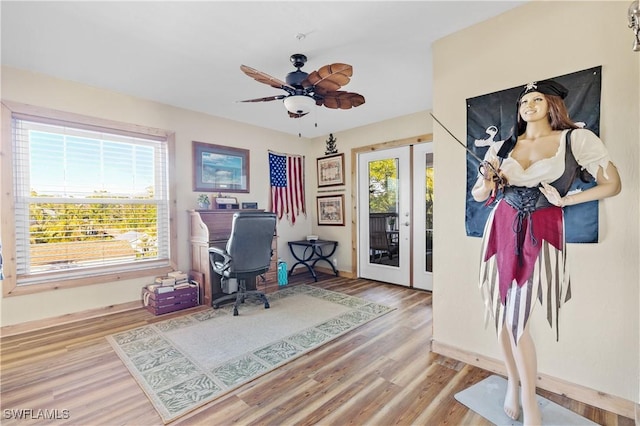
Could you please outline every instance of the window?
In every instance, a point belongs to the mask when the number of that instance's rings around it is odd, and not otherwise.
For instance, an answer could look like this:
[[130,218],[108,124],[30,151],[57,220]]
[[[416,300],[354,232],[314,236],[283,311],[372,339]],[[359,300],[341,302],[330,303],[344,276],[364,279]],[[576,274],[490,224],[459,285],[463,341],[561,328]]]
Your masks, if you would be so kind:
[[18,113],[11,114],[13,216],[15,235],[15,288],[22,288],[40,284],[75,281],[95,283],[98,275],[105,281],[128,277],[140,270],[152,275],[151,269],[171,266],[171,239],[168,163],[170,146],[169,135],[150,129],[146,134],[144,129],[113,123],[99,126],[76,117],[76,122]]

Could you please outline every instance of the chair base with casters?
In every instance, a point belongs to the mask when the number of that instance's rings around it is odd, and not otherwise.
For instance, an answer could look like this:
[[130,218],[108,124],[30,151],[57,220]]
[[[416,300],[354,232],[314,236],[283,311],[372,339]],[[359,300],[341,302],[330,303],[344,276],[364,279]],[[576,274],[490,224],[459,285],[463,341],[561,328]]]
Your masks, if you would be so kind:
[[[270,307],[269,302],[265,294],[258,290],[247,290],[246,285],[246,280],[251,278],[255,279],[255,275],[247,278],[238,278],[238,288],[236,292],[216,299],[212,301],[212,307],[217,310],[223,302],[235,300],[233,311],[234,317],[239,315],[238,307],[239,309],[240,304],[244,303],[247,298],[255,298],[264,303],[264,308],[269,309]],[[223,277],[223,280],[229,279]]]
[[237,292],[212,300],[212,306],[215,310],[225,301],[235,300],[233,314],[237,317],[239,305],[248,297],[257,298],[264,304],[265,309],[269,308],[269,302],[265,294],[256,288],[247,290],[247,282],[256,282],[257,277],[261,276],[269,270],[273,254],[272,243],[276,226],[276,214],[268,212],[238,212],[233,215],[231,234],[225,248],[209,247],[209,255],[212,272],[219,275],[226,292],[231,292],[227,285],[229,279],[236,279],[238,283]]

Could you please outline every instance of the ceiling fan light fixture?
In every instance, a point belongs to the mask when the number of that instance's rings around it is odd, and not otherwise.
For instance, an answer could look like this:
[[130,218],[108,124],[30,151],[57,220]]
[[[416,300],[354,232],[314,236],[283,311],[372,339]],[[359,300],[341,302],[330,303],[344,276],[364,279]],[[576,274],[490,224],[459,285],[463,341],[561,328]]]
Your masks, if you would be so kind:
[[312,97],[304,95],[293,95],[285,98],[283,102],[286,109],[290,112],[294,114],[305,114],[310,112],[312,108],[316,103]]

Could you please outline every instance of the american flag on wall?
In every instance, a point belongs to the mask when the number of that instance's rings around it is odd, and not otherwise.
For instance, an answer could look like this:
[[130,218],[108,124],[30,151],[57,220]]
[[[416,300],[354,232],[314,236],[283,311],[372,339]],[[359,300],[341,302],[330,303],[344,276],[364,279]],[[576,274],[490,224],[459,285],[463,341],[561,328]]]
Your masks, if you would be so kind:
[[271,188],[271,198],[270,203],[272,212],[276,213],[279,221],[285,214],[291,223],[295,224],[296,217],[301,213],[306,215],[305,207],[304,184],[304,156],[273,153],[269,151],[270,182]]

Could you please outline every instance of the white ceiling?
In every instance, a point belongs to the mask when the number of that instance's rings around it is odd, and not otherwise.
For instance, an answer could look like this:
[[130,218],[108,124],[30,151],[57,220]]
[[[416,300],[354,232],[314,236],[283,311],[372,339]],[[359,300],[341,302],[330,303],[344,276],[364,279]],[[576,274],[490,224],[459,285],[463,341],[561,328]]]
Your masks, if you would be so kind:
[[[3,0],[0,5],[1,21],[2,64],[46,74],[159,102],[305,137],[313,137],[334,133],[388,119],[430,109],[432,105],[432,75],[431,44],[435,40],[520,5],[526,1],[361,1],[349,2],[327,1],[257,1],[131,2],[111,1],[43,2]],[[282,94],[286,92],[257,82],[240,71],[240,65],[244,64],[282,80],[294,69],[288,57],[295,53],[303,53],[309,58],[302,71],[310,72],[324,65],[337,62],[352,64],[354,72],[351,82],[342,89],[362,94],[367,101],[363,106],[348,110],[334,110],[318,106],[304,118],[290,119],[281,101],[262,103],[240,103],[236,101]]]

